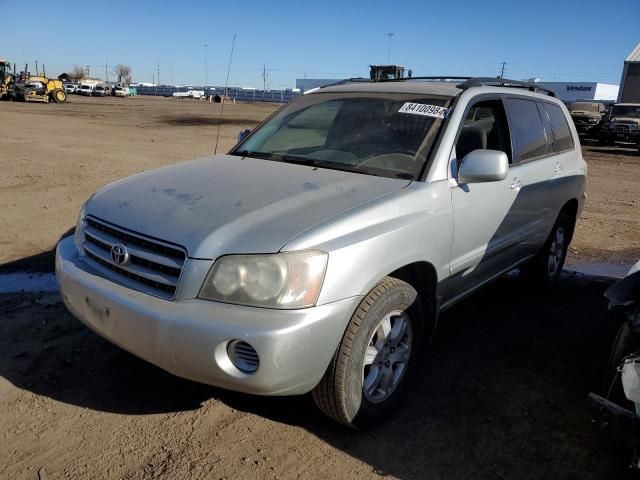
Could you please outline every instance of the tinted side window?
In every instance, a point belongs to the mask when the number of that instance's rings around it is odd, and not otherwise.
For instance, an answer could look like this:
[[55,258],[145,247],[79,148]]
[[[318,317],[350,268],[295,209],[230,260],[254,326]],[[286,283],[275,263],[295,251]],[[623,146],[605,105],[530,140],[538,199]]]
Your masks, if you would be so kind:
[[544,103],[547,112],[551,123],[555,138],[556,151],[561,152],[573,149],[573,141],[570,129],[566,118],[561,108],[556,105]]
[[456,156],[461,162],[465,155],[476,149],[488,149],[504,151],[511,160],[511,145],[508,124],[501,100],[487,100],[478,102],[471,107],[468,112],[463,123],[456,145]]
[[539,157],[547,153],[547,145],[545,133],[540,115],[535,101],[522,99],[509,98],[505,100],[509,113],[509,117],[511,121],[512,132],[515,142],[515,153],[514,157],[515,163],[525,161]]

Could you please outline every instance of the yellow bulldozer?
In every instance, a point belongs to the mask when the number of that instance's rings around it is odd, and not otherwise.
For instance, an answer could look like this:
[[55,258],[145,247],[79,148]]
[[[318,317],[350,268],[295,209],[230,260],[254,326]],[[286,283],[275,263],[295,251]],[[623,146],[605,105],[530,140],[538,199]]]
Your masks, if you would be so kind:
[[10,85],[13,81],[13,76],[11,73],[11,64],[7,61],[1,58],[0,59],[0,100],[8,99],[10,89]]
[[15,63],[13,73],[11,73],[11,64],[4,60],[0,59],[0,99],[7,99],[31,102],[42,102],[47,103],[50,101],[57,103],[64,103],[68,99],[61,80],[48,78],[43,65],[41,75],[36,64],[36,75],[32,75],[28,70],[28,65],[25,65],[24,71],[17,74],[15,72]]

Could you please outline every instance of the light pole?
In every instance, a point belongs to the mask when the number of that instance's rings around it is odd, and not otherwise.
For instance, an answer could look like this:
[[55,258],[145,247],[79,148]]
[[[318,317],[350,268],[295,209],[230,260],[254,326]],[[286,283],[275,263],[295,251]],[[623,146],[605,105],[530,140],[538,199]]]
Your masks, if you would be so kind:
[[388,57],[387,64],[390,64],[390,58],[391,44],[392,38],[394,35],[395,34],[391,32],[386,34],[389,38],[388,47]]
[[205,75],[205,88],[206,88],[208,81],[208,75],[207,56],[207,50],[208,44],[204,44],[204,55]]

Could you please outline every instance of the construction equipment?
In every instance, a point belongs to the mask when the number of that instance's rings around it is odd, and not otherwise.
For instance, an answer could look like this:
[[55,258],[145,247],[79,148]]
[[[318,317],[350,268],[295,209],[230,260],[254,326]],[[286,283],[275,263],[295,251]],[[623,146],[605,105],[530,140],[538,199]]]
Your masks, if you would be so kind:
[[64,103],[68,99],[61,80],[48,78],[46,74],[44,65],[42,65],[42,75],[38,70],[36,63],[36,75],[32,75],[28,70],[28,65],[25,65],[25,70],[17,76],[14,75],[14,80],[9,86],[9,94],[12,99],[33,102],[41,102],[48,103],[52,101],[56,103]]
[[4,100],[9,98],[10,86],[14,79],[14,77],[11,73],[11,63],[5,60],[0,58],[0,100]]
[[[392,80],[396,80],[404,78],[405,67],[397,65],[370,65],[370,79],[375,82]],[[411,69],[408,72],[409,79],[412,75]]]

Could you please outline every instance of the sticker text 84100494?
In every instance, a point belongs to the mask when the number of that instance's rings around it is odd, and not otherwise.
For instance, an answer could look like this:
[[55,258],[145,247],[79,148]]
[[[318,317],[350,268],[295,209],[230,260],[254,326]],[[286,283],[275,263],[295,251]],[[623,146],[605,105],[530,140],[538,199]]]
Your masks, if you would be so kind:
[[403,113],[426,116],[436,118],[445,118],[448,112],[448,109],[443,107],[433,105],[408,102],[405,102],[399,110],[399,113]]

